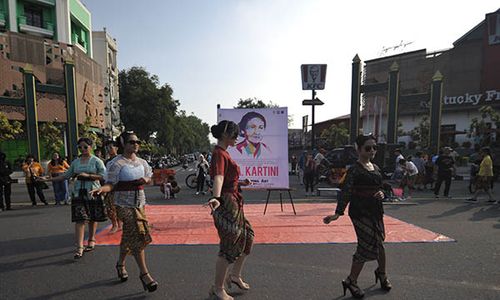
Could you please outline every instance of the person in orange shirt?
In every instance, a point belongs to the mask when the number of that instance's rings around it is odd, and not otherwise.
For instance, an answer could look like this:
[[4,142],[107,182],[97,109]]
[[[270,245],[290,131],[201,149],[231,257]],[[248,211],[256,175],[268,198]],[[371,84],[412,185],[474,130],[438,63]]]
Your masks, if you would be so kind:
[[[56,177],[62,174],[69,168],[69,164],[58,154],[60,153],[53,153],[52,159],[49,163],[47,168],[48,170],[48,174],[52,177]],[[63,203],[68,206],[68,180],[63,180],[65,181],[52,182],[54,192],[55,196],[55,205],[59,205]]]
[[35,191],[38,196],[41,202],[48,205],[43,192],[41,182],[34,180],[38,177],[43,176],[44,170],[40,164],[40,163],[36,162],[32,154],[27,155],[24,163],[22,169],[25,174],[26,179],[26,183],[30,199],[32,203],[32,207],[37,205],[35,198]]

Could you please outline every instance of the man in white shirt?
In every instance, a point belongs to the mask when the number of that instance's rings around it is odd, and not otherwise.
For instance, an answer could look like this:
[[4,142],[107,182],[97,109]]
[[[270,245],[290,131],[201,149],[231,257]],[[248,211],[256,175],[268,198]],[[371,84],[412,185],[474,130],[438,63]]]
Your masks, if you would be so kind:
[[401,150],[398,148],[394,150],[394,154],[396,157],[396,167],[399,167],[399,161],[402,159],[404,159],[404,155],[403,157]]
[[410,161],[406,161],[404,158],[399,160],[399,165],[402,169],[404,173],[403,178],[401,182],[401,187],[403,191],[403,195],[405,195],[404,191],[406,186],[407,188],[408,186],[408,197],[405,198],[407,199],[411,199],[412,197],[412,192],[414,189],[414,185],[416,177],[418,173],[418,170],[414,163]]
[[325,149],[321,148],[320,148],[319,152],[316,155],[314,159],[315,162],[318,167],[325,158],[324,154],[326,153]]

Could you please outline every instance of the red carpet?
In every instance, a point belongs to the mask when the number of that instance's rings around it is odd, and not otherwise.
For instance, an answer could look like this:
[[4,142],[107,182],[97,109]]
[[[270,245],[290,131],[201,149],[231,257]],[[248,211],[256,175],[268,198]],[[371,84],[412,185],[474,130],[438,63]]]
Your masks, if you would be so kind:
[[[255,243],[260,244],[328,243],[353,243],[357,241],[354,230],[347,214],[328,225],[323,224],[322,218],[328,214],[332,214],[335,208],[335,204],[295,204],[297,215],[294,215],[290,204],[284,205],[284,212],[281,212],[279,204],[270,204],[265,215],[263,216],[264,204],[246,204],[245,209],[245,214],[255,230]],[[152,229],[153,244],[162,245],[185,245],[218,244],[218,238],[209,209],[198,205],[157,205],[147,206],[146,210]],[[386,230],[386,242],[446,242],[455,240],[445,236],[396,219],[386,215],[384,219]],[[97,234],[98,245],[118,245],[121,237],[121,232],[109,234],[110,225]]]

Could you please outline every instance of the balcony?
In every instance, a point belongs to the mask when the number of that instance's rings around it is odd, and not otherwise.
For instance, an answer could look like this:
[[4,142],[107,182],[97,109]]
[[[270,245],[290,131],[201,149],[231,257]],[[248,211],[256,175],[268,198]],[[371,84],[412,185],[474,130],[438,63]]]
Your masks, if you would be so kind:
[[87,53],[87,43],[82,39],[81,39],[79,35],[75,33],[72,33],[72,44],[81,50],[85,53]]
[[26,24],[27,23],[26,18],[25,16],[18,16],[19,31],[39,36],[52,38],[54,35],[54,24],[50,22],[44,22],[44,27],[39,27]]

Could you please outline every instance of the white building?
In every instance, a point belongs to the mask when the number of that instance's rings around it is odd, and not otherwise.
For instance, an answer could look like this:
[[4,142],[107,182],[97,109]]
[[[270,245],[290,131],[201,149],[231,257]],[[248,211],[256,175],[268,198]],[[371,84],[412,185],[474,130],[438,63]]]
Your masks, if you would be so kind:
[[119,88],[118,84],[119,78],[119,71],[117,65],[117,44],[116,39],[112,38],[106,30],[105,27],[103,31],[93,31],[92,40],[94,58],[102,67],[102,76],[104,83],[105,111],[105,131],[113,137],[119,135],[122,129],[122,125],[120,117],[120,113]]

